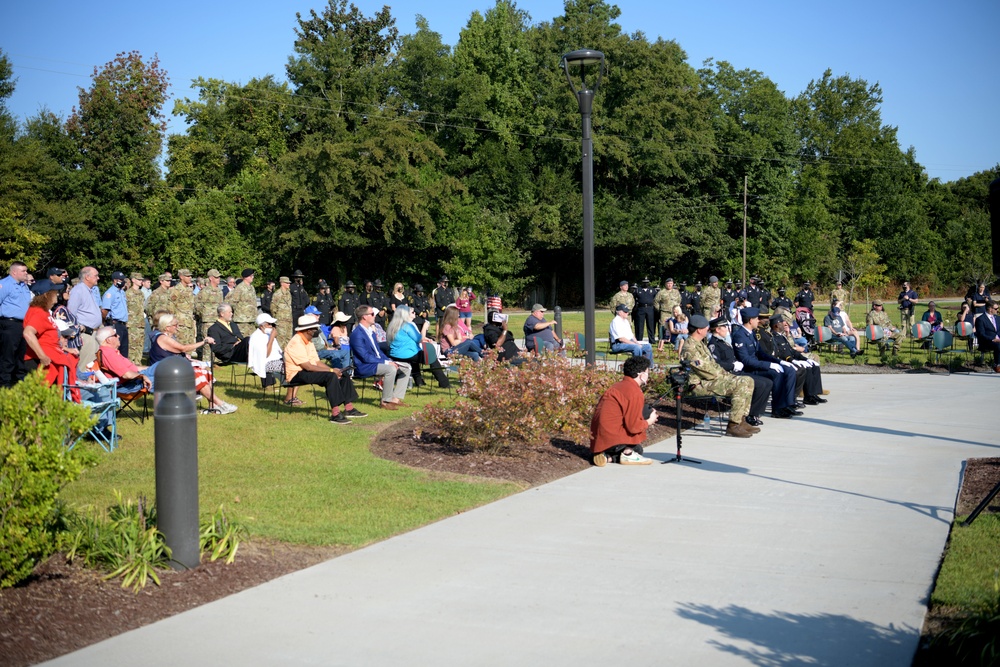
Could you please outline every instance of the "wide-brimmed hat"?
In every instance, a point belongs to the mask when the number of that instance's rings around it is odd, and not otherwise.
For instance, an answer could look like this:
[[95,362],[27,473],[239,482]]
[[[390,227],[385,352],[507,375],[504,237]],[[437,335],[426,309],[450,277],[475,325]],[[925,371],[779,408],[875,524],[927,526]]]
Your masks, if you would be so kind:
[[298,278],[299,277],[303,277],[304,279],[305,275],[298,269],[297,269],[292,273],[292,277]]
[[320,328],[319,319],[316,315],[303,315],[298,318],[298,325],[295,329],[296,332],[302,331],[315,328]]
[[347,322],[351,320],[350,316],[342,312],[338,311],[333,317],[333,323],[342,323]]

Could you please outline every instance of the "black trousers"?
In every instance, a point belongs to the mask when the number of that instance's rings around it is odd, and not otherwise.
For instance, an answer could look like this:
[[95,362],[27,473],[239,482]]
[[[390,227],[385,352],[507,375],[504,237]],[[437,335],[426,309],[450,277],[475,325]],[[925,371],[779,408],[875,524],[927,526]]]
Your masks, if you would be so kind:
[[785,408],[794,406],[796,402],[795,398],[796,394],[796,374],[790,369],[783,366],[783,372],[780,373],[770,369],[766,371],[752,371],[751,374],[756,376],[767,377],[772,383],[772,412],[776,412]]
[[[393,361],[409,363],[412,367],[411,377],[413,378],[415,386],[420,386],[424,384],[420,368],[420,362],[423,356],[421,352],[411,358],[390,357]],[[429,368],[437,381],[440,388],[449,388],[450,382],[441,365],[436,362]]]
[[765,412],[768,398],[773,389],[773,382],[767,377],[761,375],[741,373],[735,375],[744,375],[753,379],[754,385],[749,414],[755,417],[759,417]]
[[291,386],[312,385],[323,386],[331,408],[356,401],[358,396],[351,378],[345,375],[339,378],[334,372],[311,371],[300,371],[287,383]]
[[635,309],[634,318],[636,331],[635,332],[636,340],[642,341],[644,333],[644,325],[648,332],[648,339],[651,344],[656,343],[655,312],[652,305],[638,305]]
[[128,357],[129,351],[129,339],[127,322],[116,320],[112,320],[112,324],[119,338],[119,351],[123,357]]
[[24,378],[26,371],[23,361],[26,348],[26,344],[23,337],[23,324],[22,320],[4,319],[0,321],[0,387],[11,387]]
[[987,352],[992,352],[993,356],[993,361],[992,365],[995,367],[1000,365],[1000,343],[995,342],[984,338],[979,338],[977,339],[980,351],[984,352],[984,359]]
[[805,377],[803,391],[805,397],[815,397],[821,395],[823,391],[821,373],[821,369],[818,367],[811,366],[806,369],[800,369],[805,371]]

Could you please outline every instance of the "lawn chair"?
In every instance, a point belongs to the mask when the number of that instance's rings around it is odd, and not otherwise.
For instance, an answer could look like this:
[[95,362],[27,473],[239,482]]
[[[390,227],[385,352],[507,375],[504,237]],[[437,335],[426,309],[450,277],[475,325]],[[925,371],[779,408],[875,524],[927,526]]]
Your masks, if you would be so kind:
[[[117,397],[120,402],[119,412],[130,418],[134,423],[143,424],[148,415],[148,402],[146,398],[149,394],[148,390],[142,382],[139,389],[126,391],[121,389],[120,385],[121,383],[120,379],[115,379],[118,384]],[[98,348],[96,355],[96,365],[103,373],[108,374],[109,372],[103,362],[103,352]],[[142,407],[141,412],[138,411],[136,401],[142,398]]]
[[64,372],[64,380],[63,389],[64,400],[73,401],[72,391],[79,390],[81,398],[81,404],[91,410],[91,415],[97,419],[97,423],[89,430],[71,443],[67,443],[67,449],[73,449],[82,437],[89,437],[93,439],[107,452],[113,452],[117,445],[117,415],[119,404],[117,393],[117,380],[112,380],[91,384],[76,384],[72,385],[68,383],[68,373]]
[[883,327],[872,324],[865,327],[864,331],[865,337],[869,344],[875,344],[879,350],[880,356],[884,356],[893,345],[892,339],[886,336]]

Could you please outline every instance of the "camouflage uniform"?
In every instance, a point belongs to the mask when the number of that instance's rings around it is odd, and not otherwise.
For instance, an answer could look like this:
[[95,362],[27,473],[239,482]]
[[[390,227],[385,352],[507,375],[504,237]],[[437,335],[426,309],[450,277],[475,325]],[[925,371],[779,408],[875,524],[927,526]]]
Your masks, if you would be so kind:
[[155,328],[159,324],[153,319],[157,311],[168,311],[173,312],[170,304],[169,293],[169,289],[165,289],[159,285],[151,294],[146,304],[145,312],[151,321],[151,325]]
[[238,326],[242,332],[252,332],[256,329],[257,305],[257,298],[254,288],[244,280],[239,282],[235,288],[227,295],[226,300],[233,308],[233,320]]
[[634,309],[635,299],[631,292],[618,290],[614,295],[609,302],[610,310],[614,315],[616,306],[620,304],[626,305],[631,312]]
[[271,314],[277,321],[276,327],[277,331],[277,340],[282,349],[286,347],[293,334],[292,309],[292,295],[290,290],[282,287],[275,290],[271,303]]
[[731,401],[730,422],[740,424],[749,413],[753,390],[753,379],[748,376],[736,376],[723,369],[716,361],[704,342],[691,337],[687,341],[681,352],[681,359],[690,362],[689,384],[694,395],[716,395],[729,397]]
[[203,339],[207,334],[208,328],[218,320],[218,306],[222,303],[224,299],[221,286],[213,286],[210,284],[201,289],[194,299],[194,306],[195,312],[200,321],[200,338]]
[[668,319],[672,316],[673,308],[680,305],[681,301],[680,292],[675,288],[667,288],[665,287],[658,292],[654,300],[654,305],[659,314],[659,324],[661,328],[665,326]]
[[[128,338],[129,352],[128,359],[138,366],[142,359],[145,331],[145,316],[143,310],[144,296],[141,290],[134,287],[126,291],[126,299],[128,311]],[[142,279],[141,274],[132,274],[133,285],[141,285]]]
[[178,327],[176,335],[177,341],[183,345],[188,345],[196,343],[196,333],[194,317],[194,295],[192,287],[180,282],[169,290],[169,301],[174,315],[178,321]]
[[719,288],[711,285],[703,289],[701,295],[702,313],[707,319],[711,320],[720,307],[721,295]]
[[885,337],[893,341],[893,351],[898,352],[900,348],[900,342],[904,337],[904,333],[893,325],[889,316],[883,309],[882,311],[871,310],[866,317],[866,326],[876,325],[882,327],[884,332]]
[[830,297],[831,305],[837,301],[841,301],[846,304],[848,296],[847,291],[842,288],[837,288],[832,291]]

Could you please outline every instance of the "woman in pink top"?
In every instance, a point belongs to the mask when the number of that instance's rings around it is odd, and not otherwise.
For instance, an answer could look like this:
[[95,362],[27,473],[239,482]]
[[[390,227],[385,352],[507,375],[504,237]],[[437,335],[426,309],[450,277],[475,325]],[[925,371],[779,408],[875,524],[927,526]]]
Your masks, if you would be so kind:
[[472,302],[476,299],[476,295],[467,287],[463,287],[457,300],[456,305],[459,311],[460,320],[471,333],[472,311]]

